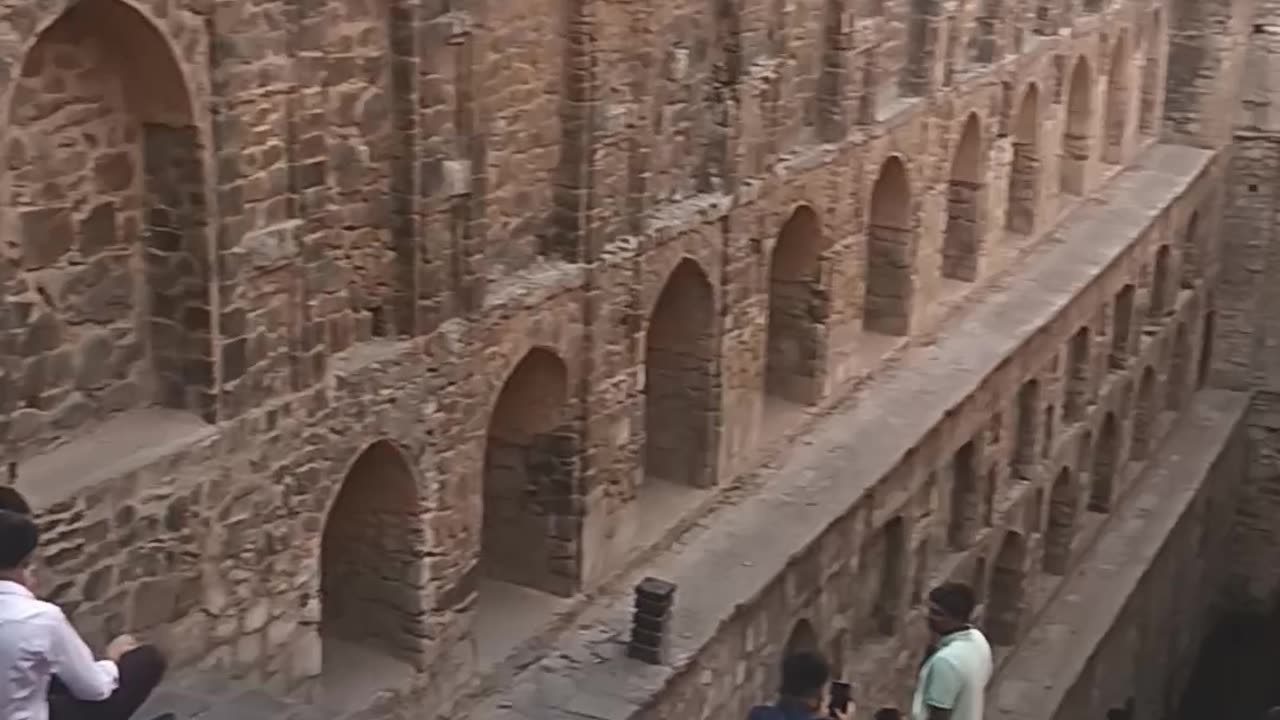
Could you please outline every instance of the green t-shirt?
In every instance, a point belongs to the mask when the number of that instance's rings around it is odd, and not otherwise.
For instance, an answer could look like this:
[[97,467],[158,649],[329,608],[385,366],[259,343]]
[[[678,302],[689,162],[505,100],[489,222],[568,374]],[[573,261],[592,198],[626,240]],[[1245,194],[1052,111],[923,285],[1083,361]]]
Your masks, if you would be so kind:
[[928,706],[951,711],[952,720],[982,720],[984,711],[984,693],[992,672],[992,658],[990,645],[981,632],[974,627],[949,634],[941,639],[937,649],[920,670],[912,708],[912,720],[928,720]]

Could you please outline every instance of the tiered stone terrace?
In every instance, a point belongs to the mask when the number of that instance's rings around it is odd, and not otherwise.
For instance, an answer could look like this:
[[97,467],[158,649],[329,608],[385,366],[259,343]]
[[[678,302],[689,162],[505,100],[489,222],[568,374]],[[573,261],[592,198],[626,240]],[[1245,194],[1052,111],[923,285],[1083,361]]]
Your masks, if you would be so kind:
[[[1189,31],[1192,12],[1152,0],[1069,3],[944,2],[634,3],[622,0],[551,2],[87,0],[0,6],[4,150],[0,408],[4,444],[46,527],[49,588],[95,644],[124,629],[156,639],[186,671],[314,704],[300,713],[501,717],[732,717],[770,693],[782,648],[816,643],[859,682],[862,703],[901,702],[923,642],[919,598],[931,582],[958,576],[983,589],[985,627],[1000,648],[1015,648],[1142,479],[1145,464],[1211,369],[1225,158],[1206,129],[1214,90],[1169,78],[1170,37],[1225,66],[1231,51]],[[638,572],[678,581],[676,659],[648,668],[619,656],[619,599]],[[192,692],[169,698],[244,698],[240,691]]]

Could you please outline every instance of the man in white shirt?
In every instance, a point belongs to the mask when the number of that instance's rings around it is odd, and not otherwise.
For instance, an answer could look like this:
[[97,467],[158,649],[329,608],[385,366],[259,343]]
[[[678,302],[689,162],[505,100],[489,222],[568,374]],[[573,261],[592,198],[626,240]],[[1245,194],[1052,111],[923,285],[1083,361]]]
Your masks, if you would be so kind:
[[144,702],[162,678],[166,664],[158,651],[127,636],[114,640],[107,652],[109,659],[97,660],[58,606],[37,599],[34,594],[35,583],[31,565],[40,538],[36,525],[24,512],[0,509],[0,718],[7,720],[128,720]]
[[993,670],[992,655],[989,643],[980,631],[969,624],[976,602],[974,591],[963,583],[948,582],[934,589],[929,595],[929,627],[937,636],[937,642],[920,670],[912,710],[912,720],[983,720],[985,691]]

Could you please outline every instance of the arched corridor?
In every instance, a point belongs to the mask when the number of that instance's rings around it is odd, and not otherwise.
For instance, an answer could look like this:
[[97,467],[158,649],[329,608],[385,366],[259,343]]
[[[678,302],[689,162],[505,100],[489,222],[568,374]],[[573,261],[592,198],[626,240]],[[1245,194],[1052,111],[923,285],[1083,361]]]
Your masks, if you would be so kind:
[[1104,130],[1104,161],[1113,164],[1120,164],[1123,159],[1124,143],[1128,125],[1130,97],[1129,92],[1129,47],[1127,38],[1122,31],[1113,44],[1109,60],[1109,69]]
[[1118,421],[1113,413],[1106,413],[1094,451],[1088,506],[1089,511],[1103,513],[1110,511],[1114,492],[1115,476],[1119,468],[1120,439]]
[[1135,414],[1133,420],[1132,441],[1129,455],[1132,461],[1143,461],[1148,458],[1151,448],[1153,425],[1157,419],[1156,394],[1156,378],[1154,370],[1148,366],[1142,374],[1137,397]]

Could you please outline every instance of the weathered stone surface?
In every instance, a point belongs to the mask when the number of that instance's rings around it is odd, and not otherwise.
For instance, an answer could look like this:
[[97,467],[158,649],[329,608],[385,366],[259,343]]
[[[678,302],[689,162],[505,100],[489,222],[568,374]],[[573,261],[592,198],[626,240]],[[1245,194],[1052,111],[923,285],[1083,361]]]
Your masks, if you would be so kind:
[[[386,717],[430,707],[448,717],[735,717],[776,688],[777,657],[795,636],[826,651],[860,687],[862,707],[903,702],[922,646],[922,595],[943,576],[975,583],[992,640],[1015,647],[1032,632],[1044,598],[1085,562],[1076,549],[1109,538],[1162,434],[1205,380],[1242,389],[1271,383],[1276,168],[1267,86],[1223,82],[1270,67],[1271,33],[1226,43],[1209,29],[1250,26],[1227,2],[1073,4],[1022,13],[1010,3],[914,4],[899,0],[839,12],[807,0],[778,13],[674,5],[639,14],[607,2],[582,13],[540,0],[445,12],[440,3],[328,2],[287,23],[275,13],[209,13],[160,0],[18,7],[5,22],[32,47],[14,66],[4,147],[13,263],[0,264],[6,307],[0,315],[0,431],[46,526],[56,594],[95,642],[127,629],[177,644],[176,665],[205,667],[263,689],[314,691],[325,662],[370,664],[393,693],[364,698]],[[619,666],[628,621],[606,592],[589,605],[572,600],[628,568],[680,583],[671,618],[674,666]],[[1260,601],[1275,590],[1270,437],[1266,418],[1253,424],[1258,456],[1238,523],[1233,586]],[[1247,127],[1229,151],[1222,116],[1243,100]],[[506,686],[493,707],[454,706],[477,686]],[[212,693],[228,717],[256,718],[227,693]],[[1147,645],[1127,656],[1159,668],[1160,654]],[[1205,149],[1149,144],[1160,136]]]

